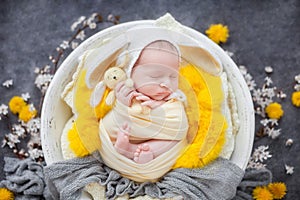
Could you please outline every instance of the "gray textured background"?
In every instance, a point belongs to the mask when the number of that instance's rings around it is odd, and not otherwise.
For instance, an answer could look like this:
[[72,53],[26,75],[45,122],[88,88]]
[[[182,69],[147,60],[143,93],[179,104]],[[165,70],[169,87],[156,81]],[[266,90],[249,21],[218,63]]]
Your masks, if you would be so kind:
[[[273,173],[273,180],[285,182],[288,188],[286,199],[299,199],[300,187],[299,173],[300,159],[300,140],[300,109],[291,106],[290,97],[293,90],[293,80],[295,75],[300,73],[300,0],[291,0],[263,1],[259,0],[243,1],[238,0],[228,1],[207,0],[199,1],[184,1],[180,0],[170,1],[62,1],[33,0],[29,1],[6,1],[0,0],[0,7],[0,84],[10,78],[14,80],[14,86],[8,90],[0,85],[0,103],[7,103],[12,96],[27,92],[31,94],[33,102],[38,105],[40,94],[34,83],[35,75],[33,71],[35,67],[42,67],[49,63],[48,56],[55,52],[55,48],[63,41],[71,37],[70,25],[81,15],[88,16],[94,12],[100,13],[105,17],[110,13],[121,16],[120,22],[145,19],[155,19],[169,12],[180,22],[203,33],[212,23],[222,23],[228,25],[230,32],[230,38],[223,48],[235,53],[233,59],[239,65],[244,65],[248,67],[249,71],[254,77],[258,84],[262,83],[265,76],[264,67],[269,65],[274,68],[274,72],[271,76],[277,86],[284,89],[288,97],[282,103],[285,114],[279,123],[283,133],[275,140],[266,137],[261,139],[256,138],[255,145],[269,145],[273,157],[266,162],[268,167]],[[3,176],[3,156],[14,156],[8,148],[3,148],[0,153],[0,180]],[[293,175],[285,175],[284,164],[295,166],[295,171]],[[6,125],[0,122],[0,141],[8,131]],[[294,145],[288,148],[284,145],[287,138],[293,138]],[[100,29],[110,26],[109,22],[100,25]]]

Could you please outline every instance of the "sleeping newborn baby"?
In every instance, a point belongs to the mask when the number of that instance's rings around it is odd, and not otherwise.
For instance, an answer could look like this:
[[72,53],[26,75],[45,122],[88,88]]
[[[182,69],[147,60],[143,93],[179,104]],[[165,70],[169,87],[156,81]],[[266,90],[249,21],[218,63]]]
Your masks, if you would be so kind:
[[[169,42],[161,40],[155,41],[146,46],[142,51],[139,58],[133,67],[131,77],[134,82],[134,88],[130,88],[126,87],[124,82],[119,83],[116,88],[116,97],[120,102],[129,107],[134,103],[139,103],[143,106],[147,106],[151,109],[157,109],[165,103],[167,102],[176,104],[181,102],[173,102],[172,96],[177,92],[178,94],[178,80],[180,59],[176,47]],[[130,134],[130,127],[129,122],[125,122],[119,132],[118,130],[116,141],[114,145],[117,151],[128,158],[132,159],[138,163],[147,163],[168,150],[178,143],[178,140],[166,139],[151,139],[151,135],[145,142],[136,143],[136,141],[131,142],[129,138]],[[182,117],[182,121],[187,119],[182,113],[178,113]]]
[[[131,176],[142,177],[146,179],[153,179],[160,177],[170,169],[187,144],[186,138],[188,129],[188,122],[183,103],[185,96],[178,88],[179,71],[180,63],[180,53],[177,47],[169,41],[161,40],[157,40],[145,46],[141,51],[137,60],[132,67],[131,73],[131,78],[134,83],[134,87],[128,88],[123,81],[115,87],[116,95],[116,102],[113,109],[100,121],[101,156],[107,165],[122,172]],[[143,109],[141,110],[135,109],[137,104]],[[140,173],[140,175],[135,174]]]

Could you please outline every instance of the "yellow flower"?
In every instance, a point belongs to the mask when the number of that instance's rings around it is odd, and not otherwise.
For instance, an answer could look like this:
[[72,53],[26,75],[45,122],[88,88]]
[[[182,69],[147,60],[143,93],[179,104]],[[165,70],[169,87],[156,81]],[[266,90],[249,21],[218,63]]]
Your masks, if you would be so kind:
[[282,109],[281,105],[278,103],[276,102],[272,102],[274,103],[270,103],[265,109],[265,113],[266,112],[269,118],[274,119],[279,119],[283,116],[284,112]]
[[281,199],[285,196],[287,189],[285,184],[281,182],[273,182],[275,183],[271,183],[268,185],[268,189],[273,195],[274,199]]
[[27,105],[23,98],[19,96],[16,96],[12,97],[9,103],[9,107],[12,113],[15,114],[19,113],[23,108],[23,107]]
[[0,188],[0,200],[14,200],[14,194],[9,190],[5,188]]
[[205,32],[209,38],[215,42],[215,43],[219,44],[220,42],[225,43],[227,40],[229,36],[229,32],[228,27],[221,24],[212,24]]
[[31,119],[36,116],[37,112],[35,108],[34,107],[30,105],[27,105],[24,107],[23,108],[19,114],[19,119],[25,122],[27,122]]
[[295,107],[300,107],[300,91],[295,91],[297,92],[293,92],[292,97],[292,101],[293,105],[297,106]]
[[260,200],[273,200],[273,196],[271,192],[267,189],[268,188],[264,186],[264,187],[259,186],[255,188],[252,193],[253,199]]

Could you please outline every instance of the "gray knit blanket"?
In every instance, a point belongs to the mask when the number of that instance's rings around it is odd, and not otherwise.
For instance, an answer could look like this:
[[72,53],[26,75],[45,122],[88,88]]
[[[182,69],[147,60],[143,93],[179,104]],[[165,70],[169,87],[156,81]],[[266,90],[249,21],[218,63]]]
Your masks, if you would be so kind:
[[93,182],[97,182],[106,187],[106,199],[114,199],[127,194],[131,197],[146,195],[157,198],[168,198],[177,196],[181,196],[185,199],[206,199],[210,200],[221,199],[250,200],[253,188],[259,185],[265,185],[271,182],[272,175],[269,170],[265,169],[259,170],[247,170],[245,174],[239,167],[225,159],[219,158],[209,165],[201,169],[192,169],[180,168],[173,170],[168,173],[159,181],[155,183],[137,183],[121,176],[119,173],[108,167],[104,164],[98,153],[91,156],[64,161],[45,167],[29,159],[23,160],[12,158],[5,158],[5,163],[4,170],[6,174],[6,179],[0,182],[0,187],[5,187],[14,192],[16,196],[16,200],[35,199],[57,200],[79,199],[83,188],[88,184]]
[[[44,195],[45,187],[44,177],[43,170],[43,166],[35,162],[30,159],[22,160],[15,158],[5,157],[4,159],[5,163],[4,167],[4,171],[6,175],[6,179],[0,182],[0,187],[4,187],[15,193],[14,194],[16,200],[37,200],[41,199]],[[49,196],[48,194],[44,196]]]
[[64,161],[49,166],[44,169],[46,181],[51,194],[51,199],[58,199],[71,200],[79,198],[82,189],[88,184],[93,182],[97,182],[106,187],[106,199],[112,199],[127,194],[131,197],[136,197],[142,195],[146,195],[161,199],[173,197],[177,196],[181,196],[185,199],[216,199],[220,200],[231,199],[236,195],[236,189],[244,176],[244,171],[229,161],[225,159],[220,158],[204,168],[198,169],[179,168],[171,171],[164,176],[160,181],[154,183],[146,182],[140,184],[123,177],[117,172],[111,169],[104,164],[99,154],[96,153],[91,156]]

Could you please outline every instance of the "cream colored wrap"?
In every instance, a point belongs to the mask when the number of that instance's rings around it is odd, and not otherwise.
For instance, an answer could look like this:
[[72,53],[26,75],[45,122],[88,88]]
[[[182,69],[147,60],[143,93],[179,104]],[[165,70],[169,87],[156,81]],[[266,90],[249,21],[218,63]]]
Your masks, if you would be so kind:
[[[147,113],[138,113],[134,110],[134,106],[128,107],[117,101],[115,106],[100,122],[100,136],[101,144],[100,153],[104,162],[110,167],[120,172],[124,176],[139,182],[154,181],[161,177],[170,170],[187,144],[186,136],[188,129],[188,122],[182,102],[175,100],[170,100],[161,106],[151,110]],[[114,147],[114,143],[117,133],[125,122],[129,123],[130,129],[130,140],[143,141],[153,139],[178,140],[178,143],[168,151],[164,153],[147,163],[143,164],[139,164],[117,152]]]

